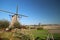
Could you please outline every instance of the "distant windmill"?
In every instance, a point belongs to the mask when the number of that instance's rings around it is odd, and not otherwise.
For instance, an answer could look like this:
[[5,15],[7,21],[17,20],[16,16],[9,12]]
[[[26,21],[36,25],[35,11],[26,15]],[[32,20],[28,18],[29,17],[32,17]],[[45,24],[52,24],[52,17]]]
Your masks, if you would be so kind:
[[14,27],[15,22],[19,21],[18,20],[18,18],[23,17],[21,16],[27,17],[27,16],[19,14],[18,13],[18,4],[16,8],[16,13],[9,12],[9,11],[0,10],[0,11],[12,14],[14,15],[9,15],[13,17],[12,18],[11,22],[9,26],[6,30],[10,30],[8,29]]

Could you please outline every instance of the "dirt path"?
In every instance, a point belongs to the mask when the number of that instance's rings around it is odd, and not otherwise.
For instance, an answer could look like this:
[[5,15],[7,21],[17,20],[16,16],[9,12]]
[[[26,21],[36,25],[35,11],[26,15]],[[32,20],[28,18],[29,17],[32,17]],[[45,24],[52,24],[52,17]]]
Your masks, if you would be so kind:
[[60,29],[58,30],[59,29],[54,30],[52,29],[53,30],[48,30],[49,33],[60,33]]

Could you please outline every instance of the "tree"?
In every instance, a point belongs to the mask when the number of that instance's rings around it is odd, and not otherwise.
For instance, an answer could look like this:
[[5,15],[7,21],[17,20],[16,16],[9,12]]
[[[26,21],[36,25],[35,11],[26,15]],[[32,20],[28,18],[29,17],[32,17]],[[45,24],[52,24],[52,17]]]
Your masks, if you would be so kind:
[[9,25],[9,21],[7,20],[0,20],[0,28],[7,28]]

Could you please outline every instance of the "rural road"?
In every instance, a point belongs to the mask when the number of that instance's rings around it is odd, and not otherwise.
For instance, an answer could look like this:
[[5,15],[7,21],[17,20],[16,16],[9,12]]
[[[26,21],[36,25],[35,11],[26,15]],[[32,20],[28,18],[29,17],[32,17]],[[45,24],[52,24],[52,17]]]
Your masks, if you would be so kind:
[[60,33],[60,29],[53,30],[52,28],[52,30],[48,30],[49,33]]

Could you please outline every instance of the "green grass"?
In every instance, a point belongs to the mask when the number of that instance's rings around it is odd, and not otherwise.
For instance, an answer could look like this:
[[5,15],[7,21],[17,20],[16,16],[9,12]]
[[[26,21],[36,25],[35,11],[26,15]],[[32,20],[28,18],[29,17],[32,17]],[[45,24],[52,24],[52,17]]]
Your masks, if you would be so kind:
[[47,36],[47,32],[48,34],[47,30],[33,30],[31,31],[35,38],[38,37],[39,37],[43,39],[45,39]]
[[[46,39],[48,32],[47,30],[31,30],[28,32],[26,33],[31,33],[32,34],[34,38],[39,37],[41,39]],[[0,37],[10,39],[12,32],[2,32],[4,33],[0,33]],[[53,35],[55,39],[59,39],[60,40],[60,34],[53,34]]]
[[[31,32],[34,38],[39,37],[45,39],[47,35],[47,30],[30,30],[30,34]],[[10,38],[12,33],[13,32],[2,32],[4,33],[0,34],[2,38]]]
[[54,33],[56,34],[52,34],[54,35],[54,39],[56,40],[60,40],[60,33]]

